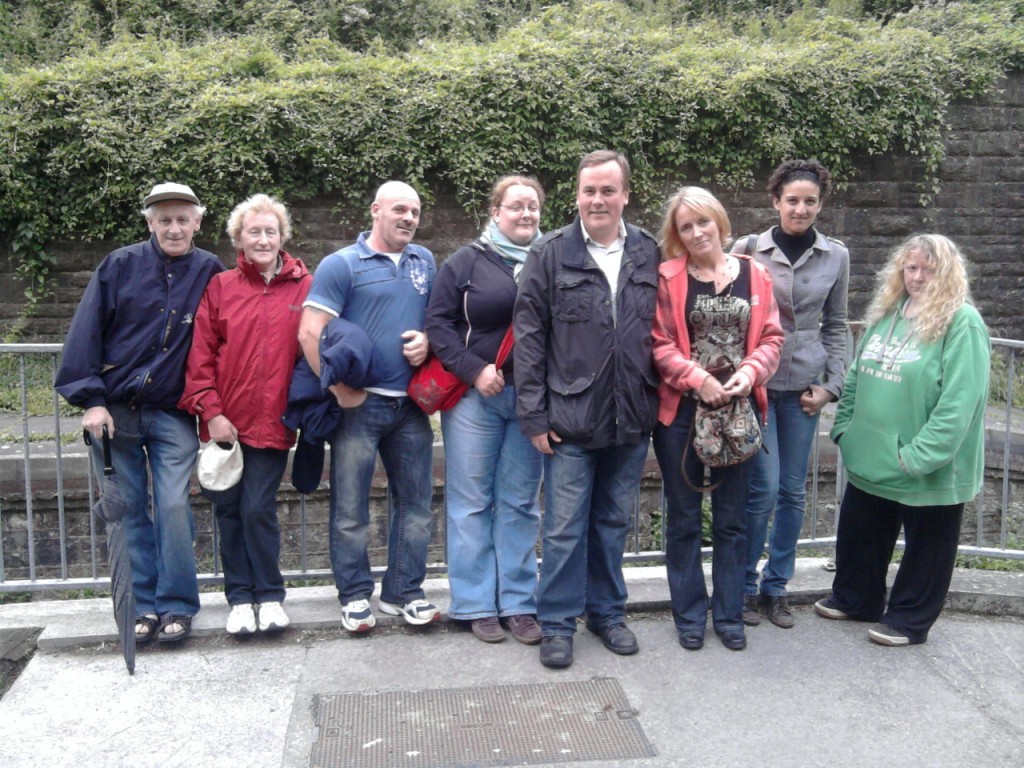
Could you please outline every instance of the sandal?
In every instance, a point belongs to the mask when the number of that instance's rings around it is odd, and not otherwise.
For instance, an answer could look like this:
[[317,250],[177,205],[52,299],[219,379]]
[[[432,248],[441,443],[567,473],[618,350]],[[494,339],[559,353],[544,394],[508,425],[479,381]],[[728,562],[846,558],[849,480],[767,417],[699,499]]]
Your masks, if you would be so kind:
[[143,644],[148,642],[153,639],[159,625],[159,620],[156,614],[145,614],[136,618],[135,625],[135,638],[136,644]]
[[[159,633],[157,638],[159,642],[176,642],[184,639],[189,636],[191,632],[192,616],[175,614],[165,614],[161,619]],[[178,627],[178,629],[172,629],[172,627]]]

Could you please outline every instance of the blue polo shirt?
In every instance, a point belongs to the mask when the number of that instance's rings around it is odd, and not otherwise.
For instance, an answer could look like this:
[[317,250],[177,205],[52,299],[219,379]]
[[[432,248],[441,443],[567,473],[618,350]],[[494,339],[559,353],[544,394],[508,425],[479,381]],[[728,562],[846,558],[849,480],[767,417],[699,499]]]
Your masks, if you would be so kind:
[[427,301],[436,271],[435,259],[428,249],[411,244],[405,248],[397,266],[389,256],[372,250],[366,242],[370,232],[362,232],[355,243],[325,257],[315,270],[313,282],[304,306],[315,307],[360,326],[371,340],[374,348],[374,365],[379,367],[380,378],[377,385],[370,390],[386,394],[405,394],[413,369],[404,357],[402,333],[409,330],[423,331]]

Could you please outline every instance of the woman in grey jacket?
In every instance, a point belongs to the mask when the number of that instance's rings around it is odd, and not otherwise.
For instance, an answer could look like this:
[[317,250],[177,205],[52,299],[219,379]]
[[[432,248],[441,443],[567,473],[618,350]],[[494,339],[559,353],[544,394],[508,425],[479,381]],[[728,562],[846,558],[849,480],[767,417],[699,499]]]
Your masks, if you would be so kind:
[[[747,252],[769,269],[785,338],[778,370],[768,384],[768,423],[763,436],[766,449],[752,461],[748,507],[748,549],[743,618],[747,626],[760,623],[759,608],[764,608],[770,621],[783,629],[793,627],[793,618],[788,607],[786,586],[794,571],[797,543],[803,522],[809,456],[822,406],[839,397],[845,375],[847,302],[849,255],[845,245],[818,232],[813,226],[832,185],[829,171],[815,160],[789,160],[776,168],[767,184],[774,208],[779,212],[779,224],[758,235],[740,239],[734,249]],[[768,559],[758,586],[758,568],[773,508],[776,514],[768,543]]]

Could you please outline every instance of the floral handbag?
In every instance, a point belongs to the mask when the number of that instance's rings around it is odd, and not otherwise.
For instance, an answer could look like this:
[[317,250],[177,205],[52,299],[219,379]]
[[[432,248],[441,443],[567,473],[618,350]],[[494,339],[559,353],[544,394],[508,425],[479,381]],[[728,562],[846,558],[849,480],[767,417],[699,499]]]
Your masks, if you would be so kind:
[[[748,397],[734,397],[730,402],[717,408],[698,401],[691,429],[691,438],[687,443],[686,451],[691,446],[704,466],[715,468],[732,466],[751,459],[762,446],[761,431],[757,415]],[[688,485],[694,490],[707,491],[714,490],[722,481],[705,485],[695,485],[686,474],[686,458],[684,450],[683,465],[683,475]]]

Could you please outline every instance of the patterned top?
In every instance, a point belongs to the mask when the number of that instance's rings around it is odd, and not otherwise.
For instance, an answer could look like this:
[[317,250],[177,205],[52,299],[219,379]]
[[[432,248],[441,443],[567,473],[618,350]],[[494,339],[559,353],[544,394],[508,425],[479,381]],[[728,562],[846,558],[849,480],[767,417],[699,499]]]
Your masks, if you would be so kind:
[[687,326],[692,352],[692,359],[702,368],[712,374],[736,370],[745,356],[745,342],[751,318],[751,308],[750,261],[740,259],[740,271],[736,278],[719,293],[715,292],[714,283],[697,280],[691,275],[687,275],[688,285],[686,309]]

